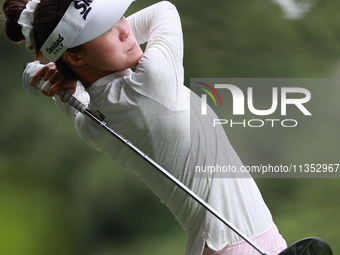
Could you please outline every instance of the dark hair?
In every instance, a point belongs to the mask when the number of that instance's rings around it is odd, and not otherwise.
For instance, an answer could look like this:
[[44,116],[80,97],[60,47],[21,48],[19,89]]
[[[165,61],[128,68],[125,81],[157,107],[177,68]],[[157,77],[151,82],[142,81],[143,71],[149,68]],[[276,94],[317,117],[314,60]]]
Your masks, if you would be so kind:
[[[45,41],[46,41],[57,25],[66,11],[72,0],[42,0],[38,5],[34,13],[33,30],[34,38],[36,45],[36,59],[42,59],[43,56],[40,50]],[[17,23],[21,13],[26,7],[28,0],[5,0],[3,6],[3,10],[5,14],[6,21],[5,28],[7,37],[14,42],[20,42],[25,40],[25,39],[21,31],[22,27]],[[80,78],[61,57],[55,63],[59,71],[68,79],[76,80]],[[81,46],[80,46],[67,50],[76,53],[81,51]]]
[[28,1],[26,0],[18,0],[14,1],[6,0],[3,5],[3,9],[5,16],[6,21],[5,28],[6,34],[8,38],[12,41],[17,42],[23,41],[25,39],[21,32],[21,28],[23,28],[17,22],[22,11],[25,8]]

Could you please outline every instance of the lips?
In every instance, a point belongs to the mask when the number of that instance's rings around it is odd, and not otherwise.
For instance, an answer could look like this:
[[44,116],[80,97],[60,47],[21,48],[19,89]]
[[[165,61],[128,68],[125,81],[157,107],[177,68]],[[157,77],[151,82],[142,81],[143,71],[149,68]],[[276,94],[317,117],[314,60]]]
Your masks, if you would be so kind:
[[138,43],[136,41],[133,45],[128,51],[130,51],[134,49],[138,46]]

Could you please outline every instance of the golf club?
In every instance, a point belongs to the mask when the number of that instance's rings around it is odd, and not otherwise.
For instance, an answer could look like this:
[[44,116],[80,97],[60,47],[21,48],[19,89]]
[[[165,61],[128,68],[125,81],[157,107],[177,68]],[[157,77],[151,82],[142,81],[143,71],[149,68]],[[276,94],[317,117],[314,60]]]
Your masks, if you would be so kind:
[[306,238],[296,242],[291,245],[284,250],[278,255],[333,255],[333,253],[329,245],[323,240],[319,238],[315,237],[309,237],[311,238]]
[[[264,255],[268,255],[250,239],[247,237],[207,203],[173,176],[161,166],[140,150],[124,137],[104,122],[104,115],[99,112],[99,118],[95,114],[81,102],[65,90],[60,90],[58,93],[59,97],[83,114],[91,118],[105,129],[123,142],[135,152],[151,164],[169,179],[188,194],[195,200],[225,224],[261,254]],[[312,237],[310,238],[303,239],[291,245],[278,255],[331,255],[333,254],[328,244],[321,239]]]

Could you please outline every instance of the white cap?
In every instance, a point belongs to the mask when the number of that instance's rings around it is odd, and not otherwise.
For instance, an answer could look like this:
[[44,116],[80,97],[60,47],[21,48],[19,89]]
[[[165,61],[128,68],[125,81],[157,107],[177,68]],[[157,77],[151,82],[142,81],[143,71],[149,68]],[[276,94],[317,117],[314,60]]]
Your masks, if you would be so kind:
[[94,39],[102,35],[111,29],[121,18],[134,0],[74,0],[70,5],[60,21],[52,33],[40,49],[43,55],[50,61],[54,62],[59,59],[64,52],[69,48],[72,48],[78,46]]

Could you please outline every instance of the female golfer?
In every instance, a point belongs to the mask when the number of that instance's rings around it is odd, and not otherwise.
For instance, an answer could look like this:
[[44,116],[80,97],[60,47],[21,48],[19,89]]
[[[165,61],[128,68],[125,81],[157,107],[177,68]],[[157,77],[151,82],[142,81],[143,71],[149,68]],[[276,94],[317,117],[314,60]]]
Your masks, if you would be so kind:
[[[277,254],[287,246],[279,233],[256,185],[252,178],[241,178],[235,173],[217,176],[216,173],[198,170],[197,166],[230,166],[240,170],[242,163],[230,144],[223,129],[211,125],[212,119],[217,118],[211,110],[203,118],[200,113],[201,99],[183,85],[183,42],[180,18],[174,5],[168,2],[160,2],[138,12],[127,18],[122,17],[132,0],[40,0],[33,0],[27,3],[26,0],[5,0],[4,9],[7,18],[6,32],[9,39],[16,42],[25,40],[26,46],[29,50],[35,50],[38,60],[43,56],[52,62],[44,66],[37,61],[26,66],[23,79],[26,87],[31,80],[32,86],[43,90],[45,95],[54,96],[61,89],[65,89],[72,93],[91,109],[98,110],[105,116],[105,121],[173,175],[225,217],[269,254]],[[108,154],[126,169],[138,175],[172,212],[186,232],[187,240],[185,255],[237,255],[259,254],[229,228],[199,205],[183,191],[95,123],[55,97],[57,106],[74,121],[77,132],[92,147]],[[144,54],[139,45],[148,42]]]

